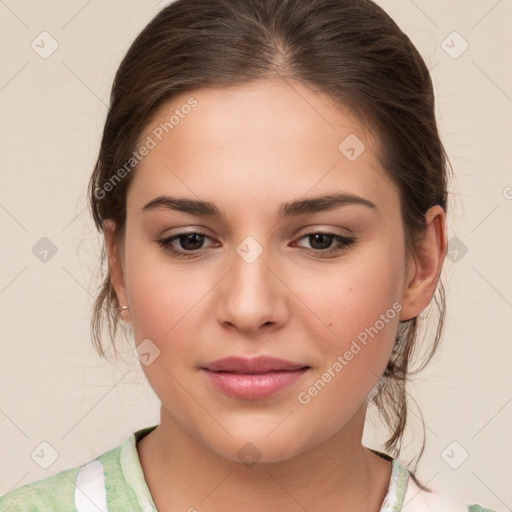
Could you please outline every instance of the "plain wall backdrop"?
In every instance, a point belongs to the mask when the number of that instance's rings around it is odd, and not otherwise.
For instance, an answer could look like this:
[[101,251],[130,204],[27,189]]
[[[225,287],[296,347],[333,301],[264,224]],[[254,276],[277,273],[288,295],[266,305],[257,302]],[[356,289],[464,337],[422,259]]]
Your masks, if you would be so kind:
[[[127,347],[119,364],[100,359],[91,345],[89,326],[91,307],[99,281],[97,275],[101,241],[87,209],[86,186],[96,158],[115,70],[135,36],[166,2],[81,0],[36,2],[9,0],[0,3],[2,66],[0,70],[1,133],[0,200],[1,249],[0,254],[0,496],[14,488],[86,462],[121,443],[132,431],[159,422],[159,402],[143,376],[140,364]],[[457,178],[452,183],[448,223],[449,253],[444,269],[448,307],[445,333],[437,356],[409,389],[425,420],[427,444],[416,476],[434,490],[446,491],[468,503],[477,502],[500,511],[512,510],[512,379],[510,370],[512,354],[512,69],[508,57],[512,43],[512,4],[510,0],[447,1],[443,0],[379,0],[381,4],[418,47],[431,70],[436,93],[438,123]],[[422,437],[419,412],[413,403],[406,456],[420,449]],[[365,444],[380,449],[387,433],[371,417],[365,430]]]

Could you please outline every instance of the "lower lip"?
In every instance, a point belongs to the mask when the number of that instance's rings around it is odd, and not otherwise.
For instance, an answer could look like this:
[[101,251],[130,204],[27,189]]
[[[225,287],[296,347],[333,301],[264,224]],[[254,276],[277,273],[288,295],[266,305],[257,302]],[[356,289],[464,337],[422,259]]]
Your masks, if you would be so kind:
[[203,370],[214,387],[229,396],[241,399],[254,400],[266,398],[275,394],[298,381],[307,371],[307,368],[296,370],[288,370],[276,371],[254,374],[246,374],[226,372],[216,372],[205,369]]

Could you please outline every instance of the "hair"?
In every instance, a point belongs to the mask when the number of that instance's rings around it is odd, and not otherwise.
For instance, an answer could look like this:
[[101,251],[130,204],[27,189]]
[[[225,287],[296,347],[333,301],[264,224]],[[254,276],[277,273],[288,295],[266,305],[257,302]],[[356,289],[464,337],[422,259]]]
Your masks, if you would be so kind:
[[[110,219],[116,223],[116,243],[122,242],[125,228],[127,191],[136,169],[120,176],[119,171],[132,157],[142,131],[160,106],[177,94],[205,87],[231,87],[261,80],[278,79],[299,81],[328,95],[339,105],[357,113],[357,119],[368,122],[378,136],[380,162],[399,191],[402,217],[407,248],[425,231],[425,212],[436,204],[447,210],[447,175],[449,163],[436,126],[433,86],[427,66],[411,41],[382,9],[370,0],[177,0],[160,11],[141,32],[128,50],[115,75],[98,158],[89,183],[89,199],[95,225],[101,233],[104,220]],[[383,446],[394,455],[399,455],[408,417],[406,384],[409,378],[427,365],[438,347],[445,315],[444,289],[440,280],[433,301],[437,308],[437,327],[422,364],[414,370],[411,365],[418,343],[420,321],[430,308],[418,317],[400,323],[390,360],[369,401],[375,405],[391,434]],[[101,332],[106,321],[114,350],[119,324],[119,304],[111,283],[103,244],[101,264],[104,279],[95,302],[91,323],[93,342],[101,357],[106,357]],[[425,447],[425,434],[418,462]]]

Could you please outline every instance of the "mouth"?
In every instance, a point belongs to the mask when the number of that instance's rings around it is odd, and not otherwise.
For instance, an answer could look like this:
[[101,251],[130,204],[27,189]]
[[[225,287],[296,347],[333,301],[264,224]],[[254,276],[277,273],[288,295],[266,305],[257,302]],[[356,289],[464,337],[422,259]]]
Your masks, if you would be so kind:
[[253,400],[267,398],[292,385],[302,378],[309,370],[310,366],[281,359],[264,356],[255,358],[229,357],[210,362],[201,367],[201,371],[205,374],[209,382],[219,391],[229,396],[240,399]]

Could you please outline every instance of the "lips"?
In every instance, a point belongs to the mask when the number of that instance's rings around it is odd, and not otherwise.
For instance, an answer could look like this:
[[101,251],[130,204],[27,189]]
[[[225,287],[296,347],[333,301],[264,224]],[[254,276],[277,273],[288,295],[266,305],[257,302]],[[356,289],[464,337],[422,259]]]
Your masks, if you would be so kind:
[[218,390],[229,396],[241,399],[253,400],[266,398],[297,382],[308,370],[309,366],[282,359],[265,356],[254,358],[228,357],[204,364],[202,370],[210,383]]

